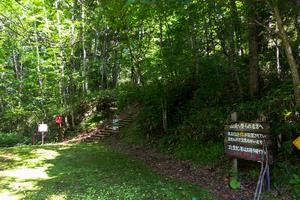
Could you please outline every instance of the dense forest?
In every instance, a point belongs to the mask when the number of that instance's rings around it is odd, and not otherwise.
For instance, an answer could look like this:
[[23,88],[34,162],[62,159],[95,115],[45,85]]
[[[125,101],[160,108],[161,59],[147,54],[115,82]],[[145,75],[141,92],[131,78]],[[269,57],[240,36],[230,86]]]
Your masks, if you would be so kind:
[[[270,123],[273,146],[275,174],[284,174],[274,183],[276,187],[283,183],[288,183],[298,198],[300,197],[299,152],[291,142],[299,136],[300,120],[300,79],[299,75],[300,53],[300,0],[281,1],[277,0],[93,0],[1,0],[0,7],[0,146],[7,146],[22,144],[31,144],[31,135],[37,131],[37,125],[43,122],[48,124],[50,129],[49,140],[58,141],[75,136],[85,129],[96,126],[99,121],[113,117],[116,113],[131,109],[135,110],[137,117],[129,132],[127,137],[135,143],[147,143],[163,151],[175,154],[178,158],[194,160],[217,167],[224,152],[223,135],[224,126],[230,122],[230,113],[236,112],[240,121],[252,121],[264,119]],[[63,115],[63,127],[60,132],[55,120],[56,115]]]

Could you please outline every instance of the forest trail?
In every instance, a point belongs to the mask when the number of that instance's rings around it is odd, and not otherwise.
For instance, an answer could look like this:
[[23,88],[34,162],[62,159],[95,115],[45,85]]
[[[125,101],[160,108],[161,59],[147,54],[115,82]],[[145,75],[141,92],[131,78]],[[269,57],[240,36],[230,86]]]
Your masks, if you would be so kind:
[[247,200],[252,198],[253,193],[251,192],[255,190],[255,184],[252,183],[244,184],[240,190],[233,190],[229,188],[227,173],[225,173],[223,169],[211,169],[207,167],[197,166],[191,162],[187,161],[180,161],[171,156],[166,155],[149,148],[129,146],[119,143],[116,138],[110,138],[108,142],[106,142],[110,147],[118,152],[122,152],[138,160],[142,161],[157,173],[166,177],[166,179],[184,180],[197,185],[203,188],[207,189],[214,195],[223,200]]
[[[79,142],[97,143],[103,140],[110,148],[119,153],[124,153],[137,160],[140,160],[148,166],[154,171],[167,179],[182,180],[197,185],[210,191],[215,196],[223,200],[245,200],[252,199],[256,186],[256,182],[246,180],[242,180],[242,184],[240,190],[234,190],[229,187],[229,174],[223,166],[212,168],[205,166],[196,165],[190,161],[181,161],[172,156],[163,154],[149,147],[135,146],[131,146],[124,144],[119,141],[118,134],[124,127],[133,122],[135,118],[136,114],[121,113],[118,117],[120,119],[119,124],[119,128],[116,132],[112,128],[112,123],[110,123],[111,119],[99,126],[88,130],[80,134],[75,138],[65,142],[68,143]],[[274,195],[279,197],[280,199],[289,200],[293,199],[284,195],[282,191],[273,191]]]
[[[118,152],[124,153],[135,159],[143,161],[146,165],[150,166],[152,170],[168,179],[183,180],[209,190],[211,194],[223,200],[248,200],[253,198],[254,190],[255,192],[256,182],[250,181],[242,180],[241,188],[237,190],[234,190],[229,187],[229,181],[228,172],[225,168],[219,167],[214,169],[204,166],[196,165],[189,161],[181,161],[177,159],[172,156],[163,154],[153,149],[145,147],[130,146],[120,143],[116,137],[110,137],[106,142],[107,145]],[[275,199],[286,200],[294,200],[288,196],[284,192],[273,189],[272,193]],[[270,198],[262,198],[263,200]]]

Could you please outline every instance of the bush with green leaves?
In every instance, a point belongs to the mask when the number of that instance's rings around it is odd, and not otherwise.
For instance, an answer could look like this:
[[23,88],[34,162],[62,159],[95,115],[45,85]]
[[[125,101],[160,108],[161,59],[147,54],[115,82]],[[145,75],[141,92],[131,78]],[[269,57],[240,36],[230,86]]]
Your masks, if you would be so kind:
[[28,143],[30,140],[30,138],[27,138],[22,135],[23,134],[16,133],[12,132],[14,133],[0,133],[0,147],[8,147],[15,146],[15,145]]

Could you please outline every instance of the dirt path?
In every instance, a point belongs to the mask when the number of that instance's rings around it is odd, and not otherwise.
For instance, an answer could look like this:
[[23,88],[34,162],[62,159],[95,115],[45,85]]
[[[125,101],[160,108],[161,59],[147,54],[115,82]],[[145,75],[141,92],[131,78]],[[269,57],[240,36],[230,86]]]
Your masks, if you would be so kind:
[[[200,187],[208,189],[211,193],[220,199],[227,200],[249,200],[253,198],[253,194],[255,190],[256,184],[255,182],[251,182],[244,180],[241,181],[242,185],[239,190],[235,190],[231,189],[228,185],[229,180],[228,175],[223,169],[210,169],[206,167],[201,166],[197,166],[192,163],[188,161],[180,161],[171,156],[165,155],[156,151],[155,150],[143,147],[130,147],[120,143],[115,139],[110,139],[106,143],[112,148],[119,152],[123,152],[128,155],[133,157],[136,159],[141,160],[159,174],[171,179],[181,179],[200,186]],[[277,194],[277,199],[292,200],[290,197],[284,196],[280,196]]]

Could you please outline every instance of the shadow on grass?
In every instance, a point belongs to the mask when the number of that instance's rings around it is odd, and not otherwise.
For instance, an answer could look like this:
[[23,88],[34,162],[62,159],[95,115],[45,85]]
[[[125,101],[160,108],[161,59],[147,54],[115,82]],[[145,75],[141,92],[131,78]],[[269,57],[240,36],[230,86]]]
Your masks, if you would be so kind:
[[[24,162],[28,162],[26,166],[31,167],[33,173],[38,172],[37,168],[42,170],[33,178],[28,177],[21,179],[17,176],[5,176],[7,180],[0,182],[0,186],[22,199],[28,199],[32,200],[39,199],[76,199],[80,200],[87,199],[184,199],[191,199],[194,195],[200,199],[213,199],[204,191],[192,185],[168,180],[157,175],[139,161],[135,161],[120,153],[110,151],[101,144],[79,144],[81,145],[60,146],[56,145],[39,147],[34,147],[31,152],[27,149],[21,151],[15,150],[15,154],[20,157],[24,158]],[[4,185],[10,181],[17,182],[20,186],[11,184]],[[27,184],[28,187],[22,187],[22,184]],[[30,163],[36,159],[36,164]],[[38,157],[44,158],[37,161]],[[13,170],[18,170],[21,168],[16,168]]]

